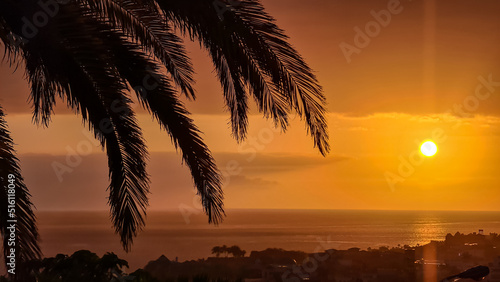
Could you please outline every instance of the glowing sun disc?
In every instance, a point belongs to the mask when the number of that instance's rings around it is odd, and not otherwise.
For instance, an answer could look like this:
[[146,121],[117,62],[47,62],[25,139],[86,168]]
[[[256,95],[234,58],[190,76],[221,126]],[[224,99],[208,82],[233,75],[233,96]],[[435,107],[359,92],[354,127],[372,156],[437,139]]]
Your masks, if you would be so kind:
[[423,143],[420,148],[422,154],[428,157],[432,157],[433,156],[437,153],[438,149],[436,144],[434,142],[430,141],[427,141]]

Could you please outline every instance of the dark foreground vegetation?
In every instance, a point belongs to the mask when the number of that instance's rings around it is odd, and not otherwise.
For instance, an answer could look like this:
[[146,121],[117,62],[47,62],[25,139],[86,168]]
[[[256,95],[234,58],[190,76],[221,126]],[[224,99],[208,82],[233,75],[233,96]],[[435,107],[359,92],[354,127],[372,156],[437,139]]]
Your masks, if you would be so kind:
[[1,277],[0,281],[47,282],[99,282],[103,281],[160,282],[244,281],[249,282],[277,281],[296,282],[301,281],[318,282],[323,281],[374,282],[385,281],[433,282],[458,273],[477,265],[488,265],[491,271],[485,281],[497,281],[492,279],[496,276],[500,277],[500,236],[494,233],[487,235],[481,233],[462,234],[458,232],[454,235],[448,234],[444,241],[433,241],[426,245],[370,248],[363,250],[356,248],[345,250],[331,249],[316,253],[309,253],[272,248],[261,251],[252,251],[249,256],[245,256],[245,251],[236,246],[215,246],[211,252],[216,256],[203,259],[180,262],[170,260],[164,256],[150,262],[142,269],[127,273],[128,263],[112,253],[107,253],[100,257],[96,254],[86,250],[77,251],[70,256],[60,254],[55,257],[33,260],[18,268],[23,270],[14,277]]

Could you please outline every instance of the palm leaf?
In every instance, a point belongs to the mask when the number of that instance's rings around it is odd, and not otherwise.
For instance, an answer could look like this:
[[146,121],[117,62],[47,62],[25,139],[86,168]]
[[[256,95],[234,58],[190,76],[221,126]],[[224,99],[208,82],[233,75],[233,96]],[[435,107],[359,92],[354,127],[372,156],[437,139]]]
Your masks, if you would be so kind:
[[188,97],[195,97],[195,92],[192,86],[194,84],[192,65],[181,40],[173,31],[157,8],[153,1],[110,0],[87,0],[85,1],[96,16],[103,22],[108,23],[124,32],[128,37],[141,45],[143,50],[150,52],[162,62],[175,82]]
[[[20,171],[19,162],[15,154],[13,143],[4,118],[3,109],[0,108],[0,179],[2,188],[0,191],[0,232],[3,238],[3,251],[5,262],[11,261],[7,257],[10,253],[11,248],[15,249],[15,254],[16,264],[22,263],[32,259],[40,259],[41,253],[38,243],[39,236],[36,224],[36,218],[33,211],[33,205],[30,199],[31,196],[28,191]],[[7,228],[12,224],[15,226],[14,241],[15,245],[9,244],[11,233]]]
[[[172,20],[184,33],[189,35],[194,39],[200,40],[208,50],[220,50],[228,60],[235,64],[235,69],[241,70],[243,77],[249,85],[254,86],[253,93],[259,104],[260,108],[265,114],[274,118],[277,124],[286,125],[286,114],[289,110],[281,102],[285,102],[307,121],[308,131],[313,138],[315,145],[323,155],[329,151],[327,127],[324,116],[325,110],[325,99],[321,89],[312,71],[294,48],[286,41],[287,37],[276,25],[273,18],[266,13],[259,1],[239,1],[225,12],[222,21],[220,15],[220,10],[216,9],[211,1],[195,0],[188,3],[181,1],[163,1],[157,1],[166,14],[168,19]],[[269,85],[263,87],[264,82]]]
[[[56,19],[59,33],[46,38],[39,36],[36,40],[52,40],[51,49],[42,51],[38,47],[30,51],[31,56],[27,58],[27,68],[31,81],[40,87],[32,89],[43,93],[31,93],[35,96],[57,91],[51,88],[52,84],[67,101],[68,105],[80,113],[106,150],[110,175],[109,198],[113,223],[125,249],[129,250],[134,237],[144,224],[145,209],[147,205],[147,196],[149,179],[145,170],[145,161],[147,157],[146,147],[132,111],[129,106],[130,102],[125,93],[127,86],[110,63],[111,59],[109,51],[102,41],[103,31],[96,28],[96,24],[91,17],[82,17],[80,6],[67,4]],[[35,61],[44,60],[43,69],[45,80],[54,83],[50,84],[42,82],[37,83],[41,78],[32,66],[40,66]],[[74,14],[80,14],[77,18]]]
[[106,37],[108,46],[112,46],[113,52],[116,56],[116,64],[122,76],[127,79],[130,85],[141,85],[144,77],[150,76],[156,78],[157,87],[152,89],[135,88],[138,97],[144,107],[150,111],[160,124],[170,135],[175,146],[181,150],[183,159],[189,168],[206,214],[208,215],[209,221],[218,224],[224,216],[223,203],[223,195],[220,175],[212,155],[200,136],[200,132],[194,124],[192,119],[188,117],[189,113],[184,107],[175,91],[171,85],[167,77],[160,73],[155,63],[147,58],[134,44],[122,39],[114,33],[109,33]]
[[[193,40],[198,40],[210,55],[224,92],[226,106],[231,115],[232,134],[239,142],[246,137],[248,122],[248,96],[252,95],[264,116],[273,119],[276,125],[286,130],[289,114],[294,111],[304,118],[310,134],[322,154],[326,154],[329,149],[325,113],[325,100],[315,75],[300,55],[288,42],[286,36],[257,0],[241,1],[221,14],[212,1],[201,0],[183,1],[149,0],[95,0],[71,1],[59,7],[60,11],[30,40],[19,43],[12,40],[15,34],[22,34],[25,17],[31,17],[38,7],[37,0],[2,0],[0,4],[0,40],[5,50],[4,57],[12,64],[24,63],[31,90],[34,122],[48,125],[58,96],[64,99],[68,106],[81,115],[85,123],[100,142],[107,154],[110,180],[108,201],[111,207],[111,218],[124,248],[128,251],[137,233],[144,225],[145,212],[148,202],[149,178],[146,172],[147,150],[132,108],[127,86],[143,85],[145,77],[153,76],[158,84],[152,89],[133,87],[140,102],[169,134],[175,146],[181,151],[183,160],[191,171],[194,183],[210,222],[219,223],[224,215],[221,177],[211,153],[201,137],[201,133],[180,101],[179,92],[194,99],[193,70],[181,38],[176,35],[176,28]],[[23,258],[29,259],[39,256],[37,227],[27,228],[35,223],[28,192],[23,183],[2,113],[0,117],[0,139],[4,156],[0,161],[0,168],[16,177],[20,200],[18,217],[21,221],[19,232],[25,236],[20,244]],[[5,239],[6,214],[4,208],[0,213],[0,230]],[[0,201],[8,197],[5,192],[0,195]]]
[[[254,54],[254,58],[259,59],[259,66],[268,72],[273,79],[287,95],[288,100],[298,113],[305,118],[308,127],[308,131],[313,137],[315,144],[324,156],[329,150],[328,134],[325,117],[325,99],[320,86],[313,72],[301,56],[287,41],[288,37],[284,33],[275,23],[274,19],[267,13],[259,1],[240,1],[234,10],[234,17],[227,17],[230,24],[252,33],[241,34]],[[269,48],[261,48],[265,45]]]

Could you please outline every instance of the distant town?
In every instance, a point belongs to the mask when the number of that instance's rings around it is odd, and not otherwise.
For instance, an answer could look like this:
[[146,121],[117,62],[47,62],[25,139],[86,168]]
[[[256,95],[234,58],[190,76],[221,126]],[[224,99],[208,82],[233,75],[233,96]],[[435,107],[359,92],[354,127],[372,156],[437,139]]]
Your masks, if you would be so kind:
[[[208,258],[181,262],[162,256],[150,262],[143,268],[129,274],[123,271],[126,262],[109,253],[100,258],[89,251],[80,251],[70,256],[59,255],[55,258],[47,258],[37,264],[32,264],[31,274],[26,276],[24,281],[126,281],[157,282],[173,281],[186,282],[216,281],[275,282],[323,281],[340,282],[390,282],[394,281],[425,282],[441,281],[446,278],[478,265],[489,266],[490,274],[482,281],[500,282],[500,235],[495,233],[485,235],[483,230],[469,234],[447,234],[443,241],[433,241],[425,245],[370,248],[363,250],[356,248],[345,250],[330,249],[317,253],[309,253],[272,248],[261,251],[252,251],[248,254],[237,246],[213,246],[212,251],[213,256]],[[89,277],[85,278],[85,274],[65,280],[63,274],[57,273],[57,269],[64,269],[66,276],[76,272],[67,267],[79,264],[77,273],[88,273]],[[81,266],[90,264],[81,260],[88,260],[96,264],[91,270],[82,271]],[[101,269],[102,280],[97,279],[95,269]],[[52,280],[51,275],[55,275],[63,280]],[[72,264],[70,260],[78,260],[78,264]],[[58,262],[66,267],[58,267]]]

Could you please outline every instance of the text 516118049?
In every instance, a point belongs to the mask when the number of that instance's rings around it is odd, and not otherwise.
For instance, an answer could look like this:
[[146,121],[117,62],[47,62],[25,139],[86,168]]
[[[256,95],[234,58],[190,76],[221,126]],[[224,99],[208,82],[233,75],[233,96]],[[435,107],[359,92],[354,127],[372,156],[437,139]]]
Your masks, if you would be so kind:
[[14,174],[9,174],[8,177],[7,193],[8,199],[8,204],[7,208],[8,220],[7,219],[8,225],[8,244],[9,248],[8,253],[6,264],[7,264],[7,271],[11,274],[15,274],[16,264],[16,225],[17,221],[16,216],[16,178]]

